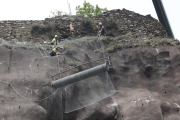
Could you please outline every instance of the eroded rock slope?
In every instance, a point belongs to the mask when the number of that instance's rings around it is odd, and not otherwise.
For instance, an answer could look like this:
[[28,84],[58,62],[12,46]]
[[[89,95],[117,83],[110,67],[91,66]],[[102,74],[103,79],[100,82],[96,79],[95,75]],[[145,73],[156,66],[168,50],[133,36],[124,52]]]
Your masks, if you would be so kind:
[[[180,57],[179,42],[172,39],[170,43],[166,41],[162,44],[150,45],[153,41],[149,40],[145,40],[146,46],[136,43],[138,44],[123,45],[124,40],[119,40],[119,42],[109,39],[100,40],[95,37],[76,39],[75,41],[64,41],[60,46],[64,48],[58,52],[61,52],[65,54],[63,56],[49,57],[48,51],[51,51],[51,46],[47,45],[43,46],[39,44],[23,46],[8,46],[4,45],[0,46],[0,100],[0,119],[5,120],[26,120],[24,119],[33,120],[112,120],[116,119],[125,120],[178,120],[179,118],[180,103],[179,98],[180,89],[179,74]],[[81,81],[69,86],[64,87],[66,88],[53,89],[50,84],[49,77],[67,69],[71,68],[79,64],[99,59],[107,56],[110,58],[112,65],[108,73],[110,78],[107,83],[103,82],[107,80],[101,75],[96,76],[87,80]],[[103,63],[105,61],[99,61],[99,62],[76,68],[61,76],[56,76],[53,80],[73,74]],[[112,81],[113,87],[108,89],[110,91],[115,89],[116,93],[111,96],[107,96],[106,98],[98,99],[99,94],[108,92],[99,92],[99,90],[106,91]],[[75,102],[78,102],[81,108],[69,113],[63,113],[67,108],[76,109]],[[109,51],[109,44],[114,45],[113,50]],[[117,47],[119,43],[122,47]],[[73,98],[68,98],[69,96],[73,96]],[[92,100],[97,99],[96,102]],[[85,105],[84,102],[88,102]]]

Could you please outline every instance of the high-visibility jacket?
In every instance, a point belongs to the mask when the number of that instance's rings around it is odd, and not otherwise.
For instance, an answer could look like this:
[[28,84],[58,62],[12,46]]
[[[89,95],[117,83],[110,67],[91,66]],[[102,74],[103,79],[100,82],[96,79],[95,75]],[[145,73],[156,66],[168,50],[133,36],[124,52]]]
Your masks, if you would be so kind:
[[55,38],[51,41],[54,42],[56,42],[56,44],[58,40]]
[[57,49],[55,48],[52,50],[55,52],[57,52]]

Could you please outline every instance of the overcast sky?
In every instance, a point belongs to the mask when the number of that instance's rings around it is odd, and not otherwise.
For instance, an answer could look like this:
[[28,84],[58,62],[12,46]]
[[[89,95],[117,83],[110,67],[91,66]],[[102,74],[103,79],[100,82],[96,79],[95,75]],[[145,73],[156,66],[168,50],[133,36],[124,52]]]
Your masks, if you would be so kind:
[[[68,13],[68,7],[67,0],[49,0],[51,1],[43,0],[3,0],[1,1],[0,12],[0,20],[43,20],[49,16],[51,11],[55,11],[56,9]],[[94,5],[98,4],[100,8],[105,8],[105,6],[108,10],[117,9],[122,9],[124,8],[135,12],[144,15],[151,14],[151,16],[157,19],[158,19],[153,5],[152,0],[87,0],[85,1],[89,2]],[[179,13],[180,9],[179,4],[180,6],[180,0],[162,0],[168,16],[171,25],[176,39],[177,37],[180,41],[180,34],[178,34],[178,29],[180,26],[179,22],[180,20]],[[71,6],[71,11],[74,16],[76,13],[75,9],[77,5],[81,5],[81,7],[84,0],[68,0]]]

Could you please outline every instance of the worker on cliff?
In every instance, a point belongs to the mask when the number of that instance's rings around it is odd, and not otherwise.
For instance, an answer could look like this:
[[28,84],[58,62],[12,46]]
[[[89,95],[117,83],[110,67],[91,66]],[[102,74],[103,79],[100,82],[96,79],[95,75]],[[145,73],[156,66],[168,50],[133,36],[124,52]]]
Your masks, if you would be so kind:
[[62,55],[64,55],[62,53],[58,53],[58,50],[63,48],[59,47],[55,47],[50,53],[51,56]]
[[104,25],[103,27],[101,21],[99,24],[99,31],[98,36],[100,37],[102,35],[106,36],[106,31],[104,27]]
[[57,45],[58,43],[58,36],[56,34],[53,40],[52,39],[51,45]]
[[72,23],[70,23],[70,30],[72,34],[73,39],[74,41],[74,28]]

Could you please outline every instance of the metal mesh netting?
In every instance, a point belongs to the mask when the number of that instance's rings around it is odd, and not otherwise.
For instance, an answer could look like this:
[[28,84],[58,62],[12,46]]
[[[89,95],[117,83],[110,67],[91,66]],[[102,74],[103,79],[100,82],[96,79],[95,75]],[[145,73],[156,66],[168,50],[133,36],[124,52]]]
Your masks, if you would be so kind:
[[[58,65],[57,58],[49,58],[51,57],[44,58],[40,56],[37,55],[38,52],[37,49],[31,50],[31,52],[30,54],[26,54],[30,51],[28,50],[20,50],[17,48],[18,49],[14,49],[12,53],[11,74],[12,77],[11,84],[21,96],[28,100],[37,101],[40,99],[44,99],[56,91],[49,85],[49,78],[50,74],[53,74],[53,72],[58,72]],[[18,86],[18,90],[17,88]],[[43,93],[43,97],[42,95]]]
[[[0,96],[1,102],[0,107],[4,109],[0,109],[0,117],[4,119],[22,120],[27,118],[31,120],[38,119],[44,119],[63,120],[63,112],[68,113],[93,104],[115,93],[115,90],[107,72],[101,73],[97,75],[78,82],[67,86],[63,88],[54,89],[50,84],[49,77],[53,75],[73,67],[79,64],[103,58],[104,57],[104,51],[102,48],[102,44],[99,40],[91,43],[84,44],[85,41],[80,41],[76,44],[70,41],[70,47],[65,49],[64,56],[50,57],[48,51],[44,49],[41,45],[37,46],[34,48],[19,47],[11,49],[1,46],[0,61],[0,82],[3,84],[0,84]],[[92,63],[82,66],[76,68],[72,70],[59,75],[53,77],[53,81],[88,69],[105,63],[106,61],[102,60],[97,62]],[[88,47],[90,51],[86,50]]]
[[0,96],[2,104],[0,104],[1,109],[0,112],[0,118],[4,119],[13,120],[22,120],[27,119],[31,120],[38,119],[44,119],[63,120],[62,94],[61,89],[54,89],[50,86],[49,79],[50,74],[53,74],[59,72],[60,67],[58,63],[58,57],[44,57],[40,52],[40,50],[36,49],[31,49],[23,48],[19,47],[11,50],[5,48],[1,50],[0,59],[1,68],[0,71],[0,82],[3,84],[0,84]]
[[5,50],[5,47],[0,47],[0,69],[1,67],[0,72],[0,97],[1,101],[0,102],[1,102],[0,107],[0,118],[5,119],[6,117],[7,119],[6,114],[11,112],[13,108],[12,108],[10,104],[5,104],[7,103],[5,103],[6,99],[9,99],[10,99],[10,100],[7,101],[10,103],[11,101],[11,99],[9,98],[11,98],[8,91],[10,91],[8,87],[8,85],[10,77],[9,74],[10,76],[9,65],[9,56],[10,50]]
[[[116,91],[112,83],[108,74],[108,72],[103,72],[105,73],[100,73],[97,75],[78,82],[69,85],[64,87],[63,92],[63,93],[65,100],[65,105],[64,109],[65,113],[67,113],[86,107],[95,103],[114,94]],[[101,40],[97,40],[97,41],[90,42],[86,44],[83,44],[84,41],[80,41],[74,44],[69,44],[69,46],[65,55],[66,56],[64,62],[61,62],[61,66],[64,66],[64,69],[70,69],[70,68],[82,63],[89,62],[91,61],[100,59],[105,58],[105,54],[103,45]],[[61,77],[63,78],[82,71],[87,70],[94,67],[105,63],[107,59],[104,59],[99,61],[84,65],[76,68],[67,72],[63,73]],[[88,51],[84,52],[84,49],[88,49],[89,47],[90,51]],[[59,80],[58,79],[57,75],[55,80]],[[96,52],[91,52],[94,51]]]
[[[31,50],[30,55],[28,48],[26,51],[26,49],[22,51],[17,48],[18,49],[13,50],[12,59],[12,71],[11,75],[13,75],[13,81],[11,81],[11,85],[18,95],[26,101],[31,101],[33,104],[28,105],[34,109],[37,109],[38,113],[38,114],[42,115],[40,119],[47,119],[62,120],[63,114],[62,102],[62,98],[61,89],[53,89],[50,85],[49,81],[49,77],[51,74],[59,72],[59,65],[57,57],[45,57],[41,54],[42,49],[35,49]],[[28,118],[31,118],[32,114],[33,113],[29,114],[26,114]],[[38,117],[35,113],[34,116],[36,116],[36,120]],[[39,108],[37,108],[32,105],[35,105]],[[21,59],[23,60],[18,60]]]
[[94,104],[94,103],[99,101],[105,98],[110,96],[115,93],[115,91],[114,87],[111,82],[111,81],[107,72],[103,73],[101,73],[98,75],[78,82],[70,85],[66,87],[65,88],[65,112],[68,113],[84,107]]

